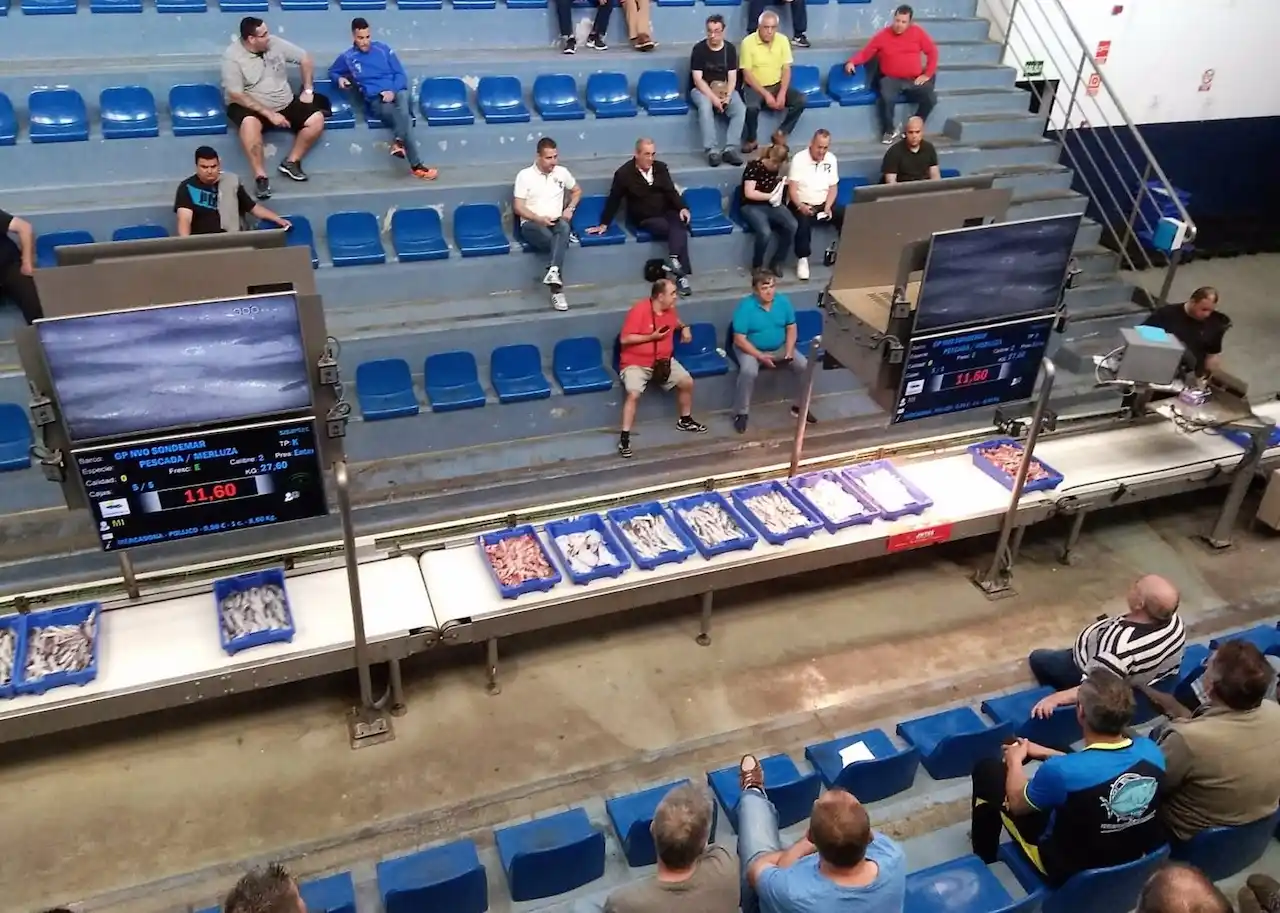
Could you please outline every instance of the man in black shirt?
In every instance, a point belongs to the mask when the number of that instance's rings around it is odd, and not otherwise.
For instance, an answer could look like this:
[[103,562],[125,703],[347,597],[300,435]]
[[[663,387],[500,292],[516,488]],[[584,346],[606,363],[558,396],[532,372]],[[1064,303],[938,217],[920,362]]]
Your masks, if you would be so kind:
[[[243,218],[250,215],[288,229],[290,222],[250,197],[235,175],[222,172],[217,152],[212,147],[202,146],[195,151],[196,173],[180,184],[175,195],[174,210],[177,216],[177,235],[184,236],[219,233],[226,231],[241,231]],[[222,197],[224,193],[234,195],[236,207],[232,209],[230,200]]]
[[924,120],[914,115],[906,122],[904,138],[892,146],[884,156],[881,170],[885,184],[926,180],[935,180],[941,177],[937,152],[931,143],[923,139]]
[[[31,324],[42,316],[40,301],[33,277],[35,258],[35,236],[32,225],[0,208],[0,299],[11,299],[18,307],[27,323]],[[18,236],[18,244],[13,241],[10,234]]]
[[1174,336],[1186,347],[1189,359],[1194,360],[1194,373],[1199,376],[1206,376],[1218,369],[1225,334],[1232,326],[1231,320],[1224,314],[1216,310],[1219,298],[1217,290],[1211,287],[1203,287],[1195,290],[1185,304],[1168,304],[1156,309],[1146,320],[1144,324],[1162,329]]
[[[718,13],[707,18],[705,25],[707,38],[694,46],[690,56],[692,87],[691,97],[698,114],[704,150],[711,166],[718,166],[722,160],[732,165],[742,165],[737,149],[746,117],[745,104],[736,90],[739,65],[735,47],[724,38],[726,22]],[[716,115],[727,118],[728,124],[724,144],[716,142]]]

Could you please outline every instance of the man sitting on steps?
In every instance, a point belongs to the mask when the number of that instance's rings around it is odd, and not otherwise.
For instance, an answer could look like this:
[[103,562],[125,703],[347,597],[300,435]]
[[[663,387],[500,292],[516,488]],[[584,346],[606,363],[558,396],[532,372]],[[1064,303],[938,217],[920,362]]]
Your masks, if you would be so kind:
[[255,203],[235,175],[221,170],[221,163],[216,150],[208,146],[200,146],[195,152],[196,172],[180,184],[176,192],[174,204],[178,236],[213,234],[224,232],[237,232],[255,227],[252,223],[245,224],[251,218],[268,222],[288,230],[291,224],[261,203]]
[[558,148],[554,138],[544,137],[537,142],[535,163],[521,170],[516,177],[513,196],[513,203],[521,237],[535,250],[550,254],[550,261],[542,282],[550,288],[552,305],[558,311],[568,310],[567,299],[563,292],[563,278],[564,260],[571,241],[571,220],[583,192],[568,169],[558,163]]

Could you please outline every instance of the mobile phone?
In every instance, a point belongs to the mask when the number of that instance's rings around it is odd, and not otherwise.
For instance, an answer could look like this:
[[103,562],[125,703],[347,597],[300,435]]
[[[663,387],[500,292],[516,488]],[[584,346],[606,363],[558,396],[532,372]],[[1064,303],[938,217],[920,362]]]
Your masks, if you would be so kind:
[[659,334],[665,336],[671,332],[671,327],[668,325],[664,325],[658,328]]
[[794,357],[776,357],[773,359],[775,365],[779,367],[784,367],[789,365],[794,361]]

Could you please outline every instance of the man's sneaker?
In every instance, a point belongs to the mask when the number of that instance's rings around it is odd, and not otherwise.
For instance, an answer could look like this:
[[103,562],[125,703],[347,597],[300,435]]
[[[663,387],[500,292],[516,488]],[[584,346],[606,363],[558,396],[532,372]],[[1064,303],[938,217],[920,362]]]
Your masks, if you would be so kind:
[[577,43],[575,38],[571,36],[566,36],[561,38],[562,48],[562,53],[566,55],[574,55],[576,52]]
[[808,280],[810,277],[810,271],[809,262],[807,257],[798,258],[796,266],[796,275],[799,280]]
[[743,160],[736,150],[732,149],[725,149],[722,154],[723,161],[734,166],[742,166]]
[[280,163],[277,170],[291,179],[298,182],[308,181],[308,177],[302,168],[300,162],[285,160]]
[[590,34],[586,42],[587,47],[594,50],[603,51],[608,50],[608,46],[602,36],[595,34]]
[[811,45],[809,40],[805,34],[801,33],[796,35],[792,40],[792,44],[797,47],[804,48],[810,48]]
[[620,440],[617,446],[617,451],[620,457],[630,459],[633,455],[629,442],[624,442]]
[[681,297],[690,297],[692,294],[691,284],[687,276],[680,274],[675,280],[678,292]]
[[543,284],[550,286],[557,287],[561,286],[562,284],[559,268],[553,265],[548,268],[542,280]]
[[734,427],[738,434],[743,434],[746,432],[748,425],[748,414],[735,414],[732,419]]
[[432,181],[438,177],[438,169],[421,165],[416,165],[411,168],[411,173],[413,177],[423,180]]
[[406,148],[402,140],[396,139],[391,144],[389,150],[389,155],[402,159],[406,157]]
[[262,200],[268,199],[272,196],[272,192],[268,178],[264,176],[259,176],[255,178],[255,191],[257,199]]
[[775,261],[770,264],[770,271],[779,279],[784,278],[785,273],[783,265],[780,261]]
[[683,416],[679,418],[676,426],[679,430],[692,433],[706,433],[708,430],[707,426],[696,421],[690,416]]
[[722,157],[720,153],[715,151],[709,151],[707,155],[708,164],[712,167],[718,167],[722,161]]
[[[816,418],[811,412],[806,412],[806,423],[811,425],[816,424],[818,420]],[[798,406],[792,406],[790,411],[793,418],[798,418],[800,410]]]
[[882,135],[881,143],[885,145],[891,145],[896,141],[897,137],[896,132],[887,132]]
[[562,292],[556,291],[551,296],[551,301],[553,308],[557,311],[567,311],[569,307],[566,295]]

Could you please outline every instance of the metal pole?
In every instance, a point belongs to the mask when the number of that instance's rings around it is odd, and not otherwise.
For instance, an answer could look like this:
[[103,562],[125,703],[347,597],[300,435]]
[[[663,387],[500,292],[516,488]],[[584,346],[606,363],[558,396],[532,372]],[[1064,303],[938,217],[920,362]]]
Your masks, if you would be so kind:
[[1126,222],[1126,230],[1124,238],[1121,242],[1121,250],[1124,257],[1130,260],[1131,269],[1135,268],[1127,253],[1129,244],[1134,235],[1134,227],[1140,207],[1142,197],[1146,190],[1151,172],[1151,165],[1148,161],[1143,171],[1130,213]]
[[1020,0],[1012,0],[1008,21],[1006,25],[1004,37],[1001,48],[1000,62],[1004,64],[1004,59],[1008,50],[1015,18],[1018,11]]
[[120,569],[128,596],[132,600],[140,599],[140,589],[131,557],[125,551],[117,552]]
[[374,709],[369,661],[355,543],[354,524],[351,510],[348,474],[345,460],[333,463],[337,492],[337,499],[342,528],[343,542],[354,634],[354,651],[360,690],[361,706],[367,709]]
[[1067,131],[1071,129],[1071,118],[1076,102],[1076,98],[1079,92],[1084,70],[1089,56],[1086,49],[1082,54],[1073,85],[1066,112],[1063,121],[1063,128],[1059,132],[1059,152],[1065,145]]
[[713,591],[709,590],[701,595],[700,632],[696,638],[696,642],[702,646],[707,646],[711,643],[710,630],[713,607]]
[[822,336],[815,336],[811,342],[807,356],[807,365],[802,381],[803,394],[799,405],[788,476],[793,478],[797,473],[802,454],[805,431],[811,402],[818,354]]
[[1225,549],[1231,546],[1235,526],[1239,512],[1260,463],[1274,425],[1249,430],[1250,443],[1237,468],[1229,487],[1227,495],[1215,524],[1205,540],[1213,549]]
[[1156,303],[1157,307],[1162,306],[1167,303],[1181,258],[1181,248],[1172,251],[1169,255],[1169,263],[1166,269],[1165,277]]

